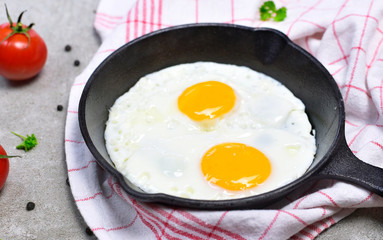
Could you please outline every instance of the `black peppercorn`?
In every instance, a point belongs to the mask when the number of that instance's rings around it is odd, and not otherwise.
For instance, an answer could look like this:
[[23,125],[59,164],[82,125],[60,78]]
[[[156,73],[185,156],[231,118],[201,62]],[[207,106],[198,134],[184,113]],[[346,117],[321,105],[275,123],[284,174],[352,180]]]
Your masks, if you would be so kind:
[[58,105],[57,107],[57,111],[62,111],[63,110],[63,106],[62,105]]
[[79,60],[75,60],[74,62],[74,66],[79,66],[80,65],[80,61]]
[[65,48],[66,53],[67,52],[71,51],[72,47],[70,45],[66,45]]
[[34,210],[35,206],[35,203],[31,202],[28,202],[26,206],[26,210],[29,211]]
[[93,236],[94,234],[90,228],[88,226],[85,231],[88,236]]

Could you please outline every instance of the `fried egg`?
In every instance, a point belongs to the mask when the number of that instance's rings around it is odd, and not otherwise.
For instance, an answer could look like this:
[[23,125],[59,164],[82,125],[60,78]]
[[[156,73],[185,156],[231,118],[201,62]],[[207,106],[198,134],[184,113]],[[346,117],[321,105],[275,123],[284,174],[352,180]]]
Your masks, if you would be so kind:
[[212,62],[197,62],[173,66],[144,76],[126,93],[119,97],[111,108],[106,126],[105,135],[106,148],[116,168],[131,182],[144,191],[150,193],[163,193],[186,198],[212,200],[239,198],[268,192],[291,182],[303,175],[312,163],[316,151],[315,138],[312,133],[312,127],[306,114],[304,104],[283,85],[275,79],[246,67]]

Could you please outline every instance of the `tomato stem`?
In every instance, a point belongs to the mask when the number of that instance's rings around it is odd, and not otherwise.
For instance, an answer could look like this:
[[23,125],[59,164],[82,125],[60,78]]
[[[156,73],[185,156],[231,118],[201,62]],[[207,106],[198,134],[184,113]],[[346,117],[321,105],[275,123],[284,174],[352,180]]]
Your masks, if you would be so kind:
[[22,26],[23,28],[22,23],[17,23],[16,26],[16,30],[18,31],[22,31]]
[[18,26],[21,21],[23,14],[27,11],[25,10],[21,12],[18,18],[18,22],[17,20]]
[[13,23],[8,11],[6,4],[3,5],[5,5],[6,13],[8,20],[10,24],[10,26],[13,26]]
[[28,33],[29,30],[33,27],[34,23],[32,23],[28,26],[27,27],[23,27],[23,25],[21,22],[21,21],[23,14],[27,11],[22,11],[18,18],[16,25],[14,27],[14,24],[11,18],[6,4],[3,5],[5,5],[6,13],[8,20],[10,24],[10,28],[12,29],[12,32],[5,37],[0,43],[0,45],[9,38],[16,34],[22,34],[26,36],[28,40],[28,44],[26,47],[26,48],[29,46],[30,42],[30,37]]

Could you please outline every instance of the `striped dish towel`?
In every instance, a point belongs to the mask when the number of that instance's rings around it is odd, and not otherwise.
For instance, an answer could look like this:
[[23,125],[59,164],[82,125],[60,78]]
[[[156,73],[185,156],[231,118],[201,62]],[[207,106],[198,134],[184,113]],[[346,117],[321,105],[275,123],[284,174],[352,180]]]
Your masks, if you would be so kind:
[[175,209],[154,204],[143,204],[128,196],[112,176],[100,168],[84,143],[79,129],[77,111],[80,97],[87,80],[95,68],[112,52],[127,42],[149,32],[180,24],[210,22],[229,23],[257,27],[268,27],[278,29],[317,58],[334,77],[344,97],[346,113],[346,138],[349,146],[357,157],[376,166],[383,167],[383,118],[383,22],[383,2],[371,0],[362,1],[354,0],[309,0],[275,1],[278,8],[284,5],[287,9],[287,18],[282,22],[260,22],[258,9],[263,2],[250,0],[101,0],[97,11],[94,25],[102,40],[102,44],[85,70],[75,79],[70,93],[65,136],[66,157],[71,188],[76,203],[86,222],[99,239],[296,239],[313,239],[326,229],[359,208],[383,206],[382,198],[370,192],[346,183],[330,180],[323,180],[311,183],[287,196],[271,208],[260,210],[230,211],[206,211]]

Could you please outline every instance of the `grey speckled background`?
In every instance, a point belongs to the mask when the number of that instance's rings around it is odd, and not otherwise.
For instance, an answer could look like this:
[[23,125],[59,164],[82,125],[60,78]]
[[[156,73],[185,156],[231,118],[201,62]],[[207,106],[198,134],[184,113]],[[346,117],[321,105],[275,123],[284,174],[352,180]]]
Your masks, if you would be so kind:
[[[70,189],[66,183],[67,174],[64,150],[64,131],[68,97],[71,86],[74,79],[88,63],[97,49],[100,43],[99,39],[93,28],[93,22],[99,0],[37,0],[33,1],[23,0],[0,0],[0,24],[7,21],[3,6],[6,2],[15,22],[20,11],[27,10],[23,18],[26,24],[32,22],[36,24],[34,28],[46,41],[48,49],[48,59],[45,68],[38,77],[29,82],[13,84],[0,76],[0,142],[10,155],[22,155],[22,159],[11,159],[10,175],[4,188],[0,193],[0,239],[4,240],[33,239],[96,239],[85,232],[87,226],[75,205]],[[350,216],[330,228],[320,235],[317,239],[383,239],[383,208],[358,210]],[[39,141],[39,146],[27,153],[14,149],[20,140],[9,131],[15,131],[21,134],[28,134],[35,133]],[[37,203],[34,211],[26,211],[25,206],[30,201]],[[66,53],[63,48],[69,43],[72,47],[72,51]],[[81,62],[80,66],[76,67],[72,64],[77,59]],[[57,111],[57,105],[64,105],[64,111]]]

